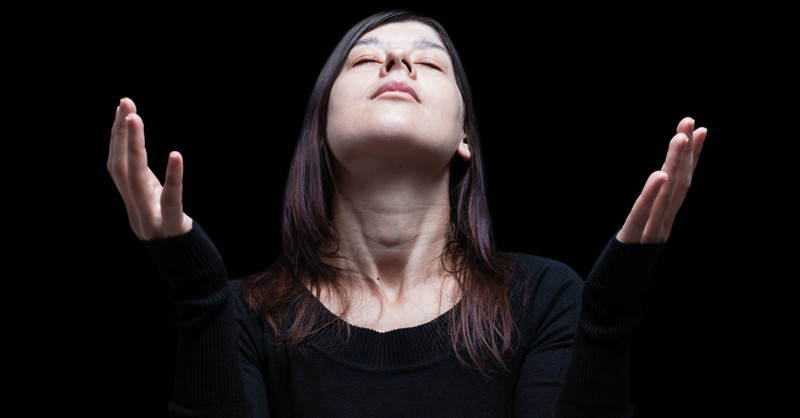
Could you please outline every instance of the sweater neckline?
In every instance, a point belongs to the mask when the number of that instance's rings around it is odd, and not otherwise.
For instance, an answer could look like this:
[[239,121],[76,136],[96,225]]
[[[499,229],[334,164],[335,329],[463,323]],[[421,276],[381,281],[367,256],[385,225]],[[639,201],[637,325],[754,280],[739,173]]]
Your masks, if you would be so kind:
[[450,338],[450,329],[451,317],[457,314],[462,301],[457,302],[453,307],[430,321],[415,326],[399,328],[387,331],[380,331],[348,323],[332,312],[309,291],[309,295],[320,308],[322,313],[318,329],[307,341],[317,351],[331,359],[354,368],[381,372],[402,371],[425,367],[441,361],[452,353]]

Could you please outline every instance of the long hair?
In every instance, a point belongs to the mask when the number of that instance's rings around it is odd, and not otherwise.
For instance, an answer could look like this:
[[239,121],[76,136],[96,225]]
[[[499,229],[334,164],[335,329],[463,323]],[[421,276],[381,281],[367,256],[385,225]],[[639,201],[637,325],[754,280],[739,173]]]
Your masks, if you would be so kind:
[[[275,261],[264,271],[249,278],[243,285],[244,295],[250,307],[265,316],[267,323],[282,340],[291,346],[298,346],[319,327],[333,324],[320,324],[323,312],[322,303],[316,303],[308,289],[318,296],[322,288],[332,289],[341,300],[347,301],[345,289],[339,279],[343,271],[324,260],[336,256],[338,237],[331,220],[331,198],[333,189],[332,157],[326,143],[326,122],[330,92],[351,48],[367,32],[390,22],[415,21],[428,25],[439,34],[452,61],[457,85],[461,93],[465,111],[464,130],[470,146],[471,158],[468,163],[457,157],[452,158],[450,178],[450,219],[448,242],[442,253],[442,260],[453,260],[446,268],[455,275],[462,293],[458,310],[452,310],[451,341],[456,357],[465,364],[470,363],[483,371],[490,365],[504,365],[504,357],[511,348],[513,330],[508,283],[511,267],[494,247],[480,147],[480,139],[471,90],[460,58],[448,34],[438,21],[401,10],[377,13],[362,20],[350,28],[337,45],[322,68],[312,91],[284,191],[281,252]],[[333,253],[327,252],[323,248],[334,248]]]

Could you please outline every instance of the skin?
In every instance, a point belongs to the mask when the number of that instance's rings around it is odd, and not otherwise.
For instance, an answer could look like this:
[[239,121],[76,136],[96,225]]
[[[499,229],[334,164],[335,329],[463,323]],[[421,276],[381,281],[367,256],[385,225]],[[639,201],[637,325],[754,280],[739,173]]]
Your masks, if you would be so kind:
[[[446,240],[449,212],[448,189],[449,164],[453,156],[467,160],[471,157],[463,129],[464,108],[449,59],[435,30],[416,22],[386,24],[366,34],[352,50],[331,91],[326,139],[334,157],[335,187],[332,204],[333,221],[341,238],[340,254],[350,261],[343,266],[360,273],[360,280],[348,292],[355,303],[347,312],[327,291],[319,298],[333,313],[342,314],[351,323],[381,331],[416,325],[432,320],[455,304],[459,297],[454,280],[442,269],[438,257]],[[182,209],[183,157],[177,150],[170,153],[163,185],[148,166],[143,122],[132,99],[121,98],[112,128],[107,167],[125,203],[131,228],[139,239],[148,240],[171,237],[189,232],[193,220]],[[666,243],[678,211],[687,193],[708,130],[696,127],[693,119],[687,116],[679,122],[662,167],[650,175],[617,237],[623,243]],[[375,96],[375,92],[388,81],[402,81],[414,89],[415,95],[394,91]]]
[[[344,265],[340,259],[330,261],[360,273],[364,285],[353,287],[348,291],[358,306],[346,313],[347,321],[375,329],[386,330],[430,321],[455,304],[459,297],[454,282],[442,268],[437,256],[446,242],[449,222],[449,164],[454,155],[466,160],[470,157],[463,128],[464,108],[448,54],[436,32],[426,25],[414,22],[387,24],[365,34],[351,51],[331,91],[327,132],[328,143],[335,158],[335,191],[332,204],[333,220],[341,239],[338,253],[350,261]],[[375,92],[391,81],[404,82],[414,93],[390,91],[376,96]],[[331,311],[343,313],[343,306],[327,293],[320,298]]]

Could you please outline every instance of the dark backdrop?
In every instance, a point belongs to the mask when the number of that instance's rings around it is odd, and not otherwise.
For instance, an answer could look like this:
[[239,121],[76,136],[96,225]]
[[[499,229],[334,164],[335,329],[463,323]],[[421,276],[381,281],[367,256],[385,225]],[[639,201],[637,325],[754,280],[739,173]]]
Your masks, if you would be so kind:
[[[83,411],[88,416],[162,416],[171,390],[175,336],[170,325],[169,288],[128,226],[125,209],[106,169],[109,132],[119,98],[134,98],[144,119],[151,166],[161,175],[168,151],[179,149],[185,156],[185,208],[213,237],[234,277],[260,270],[277,252],[281,197],[285,175],[311,87],[328,53],[353,22],[384,6],[302,6],[286,12],[270,7],[227,4],[148,7],[133,3],[113,6],[44,6],[30,10],[3,5],[2,67],[3,407],[16,404],[35,410]],[[781,367],[770,361],[781,359],[783,271],[771,268],[786,257],[773,235],[790,235],[783,216],[792,188],[780,184],[792,167],[777,162],[794,136],[774,127],[784,121],[782,103],[794,101],[785,40],[790,28],[782,24],[783,11],[596,8],[438,7],[396,3],[442,20],[459,48],[475,95],[487,166],[489,195],[498,246],[562,259],[585,276],[607,240],[622,223],[649,173],[660,167],[679,118],[690,115],[710,132],[692,187],[645,297],[645,317],[634,333],[633,398],[641,416],[682,416],[684,411],[761,410],[770,408],[781,389],[763,374]]]

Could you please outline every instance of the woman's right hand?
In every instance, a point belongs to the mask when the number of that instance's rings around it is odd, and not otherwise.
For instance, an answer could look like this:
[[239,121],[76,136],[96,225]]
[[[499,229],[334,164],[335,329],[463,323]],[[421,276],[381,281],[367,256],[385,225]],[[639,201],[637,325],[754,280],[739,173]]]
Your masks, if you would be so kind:
[[125,203],[131,228],[140,240],[164,239],[186,233],[192,228],[192,219],[183,212],[182,199],[183,160],[180,152],[172,151],[169,155],[165,178],[163,185],[148,166],[145,146],[144,127],[141,117],[137,114],[134,102],[128,98],[122,98],[117,108],[111,134],[107,168]]

